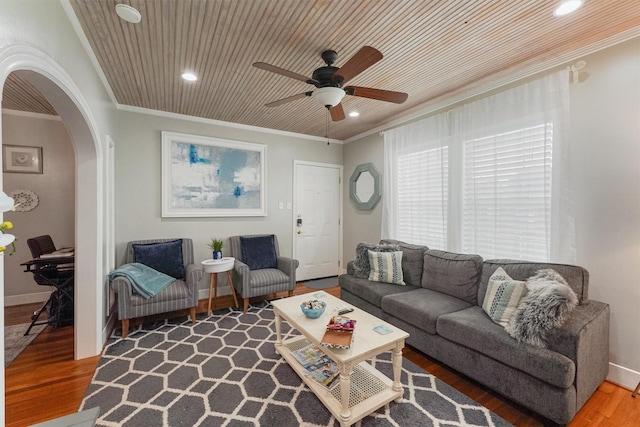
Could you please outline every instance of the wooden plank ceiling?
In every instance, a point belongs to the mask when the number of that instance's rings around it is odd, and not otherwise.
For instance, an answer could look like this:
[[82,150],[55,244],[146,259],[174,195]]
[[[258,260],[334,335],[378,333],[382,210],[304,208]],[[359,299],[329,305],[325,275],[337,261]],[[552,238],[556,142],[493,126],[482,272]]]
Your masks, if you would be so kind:
[[[347,95],[343,101],[345,112],[360,111],[359,117],[331,123],[328,137],[346,139],[378,127],[425,106],[525,69],[533,64],[551,60],[640,25],[640,0],[586,0],[580,10],[570,16],[554,17],[552,13],[559,0],[460,0],[438,1],[374,0],[69,0],[117,102],[121,104],[325,137],[327,110],[307,97],[273,108],[264,107],[266,103],[314,89],[312,85],[252,67],[253,62],[264,62],[310,77],[314,69],[324,65],[320,53],[328,48],[337,51],[339,56],[335,66],[341,66],[364,45],[373,46],[384,54],[384,58],[348,83],[409,93],[409,99],[401,105]],[[119,20],[114,6],[121,2],[132,5],[142,13],[142,20],[138,25]],[[191,83],[182,80],[179,75],[186,70],[193,71],[200,79]]]

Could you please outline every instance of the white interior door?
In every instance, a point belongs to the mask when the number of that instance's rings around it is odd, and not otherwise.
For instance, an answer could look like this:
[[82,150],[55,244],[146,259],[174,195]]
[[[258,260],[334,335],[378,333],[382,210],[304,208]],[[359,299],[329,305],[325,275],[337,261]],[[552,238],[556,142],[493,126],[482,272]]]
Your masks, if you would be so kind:
[[295,196],[293,220],[295,257],[301,262],[296,273],[297,280],[305,280],[338,275],[340,267],[339,263],[341,259],[341,192],[341,184],[342,166],[303,162],[296,161],[294,165],[294,192]]

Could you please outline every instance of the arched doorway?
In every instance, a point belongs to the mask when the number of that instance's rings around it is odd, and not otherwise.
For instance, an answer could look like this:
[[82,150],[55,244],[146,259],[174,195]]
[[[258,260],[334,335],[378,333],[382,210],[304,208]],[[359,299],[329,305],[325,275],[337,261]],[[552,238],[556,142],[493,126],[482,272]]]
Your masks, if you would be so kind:
[[[103,216],[103,202],[104,175],[103,171],[102,146],[92,114],[82,94],[66,71],[44,53],[28,46],[11,46],[0,52],[0,92],[8,75],[12,72],[19,72],[20,76],[36,88],[56,110],[69,131],[76,156],[76,206],[75,243],[76,251],[75,324],[75,358],[79,359],[99,354],[102,344],[102,326],[105,315],[103,290],[105,286],[105,280],[103,256],[104,229]],[[4,271],[0,271],[0,286],[4,287]],[[2,321],[4,325],[4,314],[1,312]],[[1,291],[0,298],[5,299]]]

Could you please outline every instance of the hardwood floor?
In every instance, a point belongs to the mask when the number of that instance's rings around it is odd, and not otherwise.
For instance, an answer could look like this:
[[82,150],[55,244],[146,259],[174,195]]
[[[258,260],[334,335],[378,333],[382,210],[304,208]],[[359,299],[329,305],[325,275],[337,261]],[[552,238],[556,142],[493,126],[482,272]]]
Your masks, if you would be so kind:
[[[75,412],[79,406],[99,360],[99,356],[77,361],[73,361],[73,326],[55,329],[47,328],[5,369],[5,383],[6,427],[26,426]],[[542,420],[529,411],[516,405],[417,351],[407,347],[404,352],[405,357],[515,425],[525,427],[542,426]],[[568,426],[573,427],[628,427],[640,425],[640,397],[633,399],[630,391],[605,381]],[[29,322],[31,313],[40,306],[36,304],[5,308],[5,320],[7,325]],[[217,307],[231,307],[233,303],[231,296],[219,297]],[[293,293],[298,294],[316,291],[299,284]],[[207,300],[200,300],[199,311],[206,312]],[[339,298],[339,287],[326,290]],[[287,296],[280,293],[274,297]]]

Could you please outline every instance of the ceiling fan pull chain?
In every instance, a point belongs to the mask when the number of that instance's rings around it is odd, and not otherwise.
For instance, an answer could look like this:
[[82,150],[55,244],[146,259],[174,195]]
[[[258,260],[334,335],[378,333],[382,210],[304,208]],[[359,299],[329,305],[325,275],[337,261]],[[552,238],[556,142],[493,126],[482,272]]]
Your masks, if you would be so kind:
[[329,122],[330,124],[329,115],[330,115],[329,108],[327,108],[326,111],[326,133],[325,137],[327,138],[327,145],[330,145],[329,136],[328,137],[329,129]]

